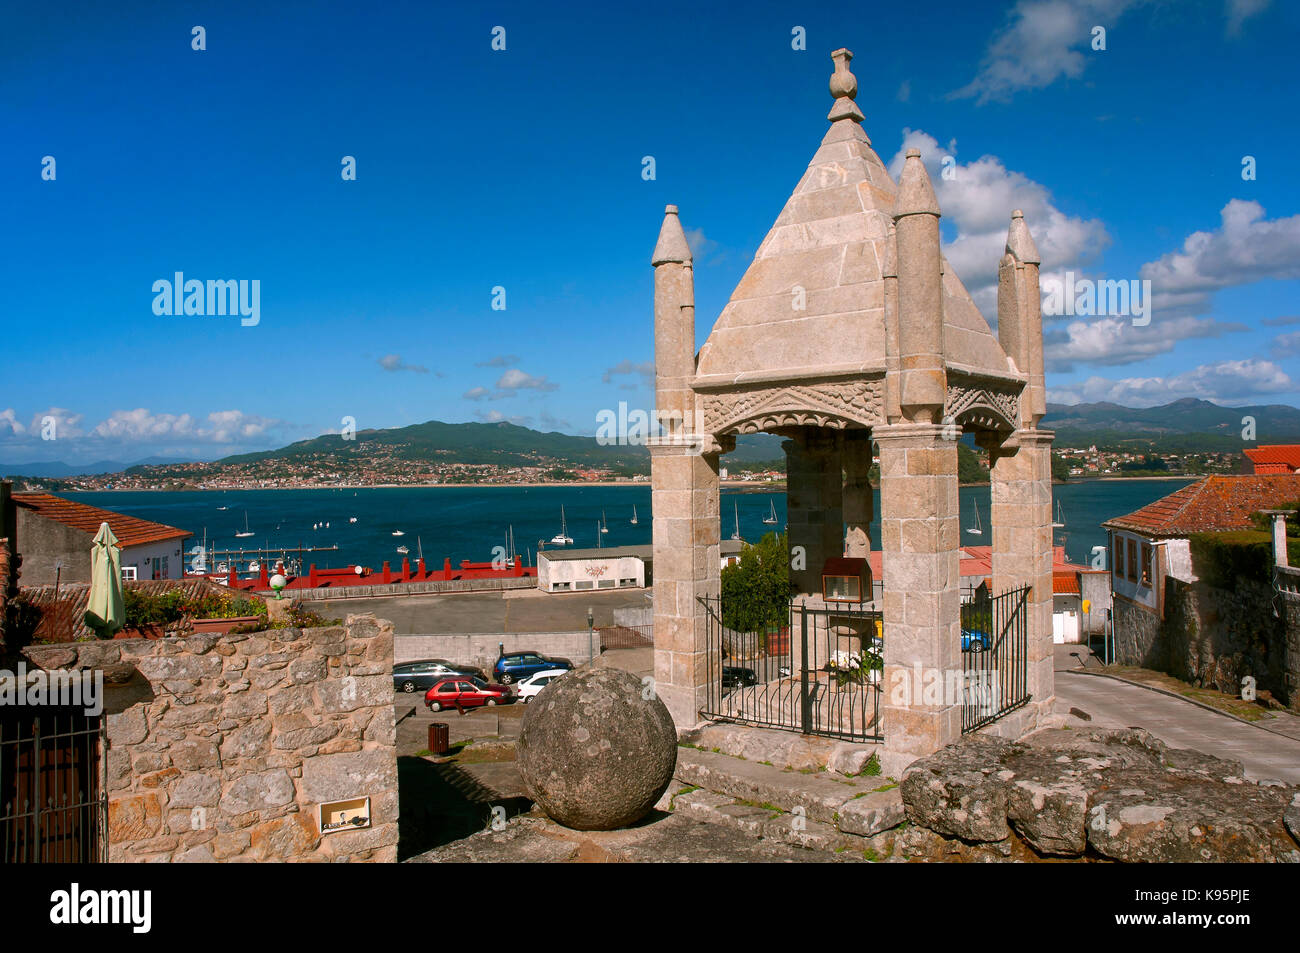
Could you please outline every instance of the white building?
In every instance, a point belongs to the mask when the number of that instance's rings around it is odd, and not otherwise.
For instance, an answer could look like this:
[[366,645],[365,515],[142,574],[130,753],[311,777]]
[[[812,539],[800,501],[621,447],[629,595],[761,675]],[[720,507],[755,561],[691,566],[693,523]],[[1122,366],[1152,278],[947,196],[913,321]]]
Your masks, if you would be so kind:
[[[538,589],[547,592],[563,592],[629,588],[644,588],[652,584],[653,546],[647,545],[600,548],[542,550],[537,553]],[[720,560],[722,568],[738,560],[743,543],[735,540],[722,540],[720,546]]]

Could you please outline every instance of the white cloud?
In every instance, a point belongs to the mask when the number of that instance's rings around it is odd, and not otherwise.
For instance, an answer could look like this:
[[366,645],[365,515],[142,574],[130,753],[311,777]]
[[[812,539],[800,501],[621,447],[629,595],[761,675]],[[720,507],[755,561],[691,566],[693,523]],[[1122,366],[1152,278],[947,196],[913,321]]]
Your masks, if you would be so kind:
[[17,419],[15,412],[11,407],[0,412],[0,433],[7,433],[7,435],[21,435],[27,430]]
[[1270,5],[1271,0],[1226,0],[1225,9],[1227,20],[1226,32],[1230,35],[1238,35],[1245,20],[1260,13]]
[[1044,353],[1048,372],[1063,373],[1072,370],[1075,362],[1109,365],[1121,365],[1133,363],[1171,351],[1179,341],[1195,338],[1217,337],[1224,333],[1248,330],[1244,324],[1219,322],[1211,318],[1186,316],[1162,320],[1158,317],[1147,326],[1134,326],[1128,317],[1105,317],[1071,321],[1067,326],[1046,329],[1044,336]]
[[1272,343],[1272,350],[1276,356],[1285,357],[1300,356],[1300,331],[1293,331],[1276,336]]
[[520,426],[529,426],[533,418],[520,415],[508,416],[494,409],[485,412],[481,411],[476,412],[475,415],[480,421],[489,423],[506,422]]
[[1121,15],[1136,4],[1138,0],[1021,0],[1010,13],[1008,22],[990,41],[977,76],[966,86],[954,92],[953,98],[976,97],[978,105],[993,101],[1006,102],[1018,90],[1043,88],[1063,77],[1077,79],[1084,71],[1091,48],[1093,26],[1102,26],[1109,31]]
[[199,428],[196,435],[212,441],[222,443],[237,442],[261,436],[268,431],[283,426],[283,421],[244,413],[238,410],[227,410],[210,413],[207,418],[209,426]]
[[399,354],[389,354],[380,358],[378,362],[383,369],[390,372],[410,371],[416,373],[428,373],[428,368],[424,366],[416,364],[405,364]]
[[1213,291],[1266,279],[1300,279],[1300,215],[1271,220],[1264,218],[1264,209],[1258,202],[1234,199],[1221,209],[1221,227],[1212,231],[1197,231],[1188,236],[1179,251],[1170,252],[1141,268],[1141,277],[1152,281],[1155,312],[1184,313],[1206,309]]
[[706,237],[702,228],[688,228],[683,230],[694,260],[701,260],[718,248],[718,243]]
[[512,368],[501,375],[495,385],[499,390],[514,391],[529,389],[544,391],[552,391],[557,389],[559,385],[549,381],[545,375],[539,376],[530,375],[517,368]]
[[614,366],[607,369],[602,376],[603,383],[612,383],[615,376],[640,375],[643,384],[648,386],[653,384],[655,376],[655,366],[653,361],[637,362],[625,359]]
[[51,407],[44,412],[33,415],[31,422],[27,428],[30,434],[34,436],[41,434],[45,430],[47,418],[52,418],[54,423],[54,432],[57,439],[66,439],[85,436],[81,426],[85,416],[65,408]]
[[479,386],[466,391],[463,395],[463,399],[474,400],[480,400],[491,399],[491,391],[485,387]]
[[[1008,170],[999,158],[987,155],[965,165],[955,162],[957,148],[954,140],[945,147],[923,130],[904,129],[903,143],[888,164],[890,173],[897,181],[908,149],[918,149],[933,183],[944,219],[955,227],[956,237],[944,246],[944,254],[991,325],[996,322],[997,263],[1004,251],[1011,212],[1021,208],[1043,261],[1041,268],[1044,279],[1067,269],[1076,269],[1095,258],[1111,241],[1101,220],[1070,217],[1054,205],[1049,189],[1019,172]],[[953,158],[947,178],[943,175],[946,157]]]
[[1138,407],[1162,405],[1182,398],[1193,397],[1223,404],[1240,403],[1260,396],[1300,391],[1300,382],[1292,378],[1272,361],[1250,359],[1225,361],[1202,365],[1184,373],[1170,377],[1134,377],[1115,380],[1094,376],[1081,383],[1058,388],[1049,388],[1048,399],[1053,402],[1067,404],[1103,401]]
[[215,443],[233,443],[261,436],[269,430],[282,427],[284,422],[234,410],[226,410],[209,413],[202,424],[189,414],[154,414],[145,408],[115,411],[90,431],[90,437],[113,441],[152,442],[170,439],[184,439]]

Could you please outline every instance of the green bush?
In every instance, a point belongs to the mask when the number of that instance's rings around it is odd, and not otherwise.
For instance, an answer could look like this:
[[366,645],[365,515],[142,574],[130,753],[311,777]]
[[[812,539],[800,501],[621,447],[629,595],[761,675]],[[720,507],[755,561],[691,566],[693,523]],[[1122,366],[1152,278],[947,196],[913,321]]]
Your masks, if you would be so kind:
[[743,546],[738,563],[725,567],[721,575],[722,624],[728,628],[742,632],[761,631],[770,626],[787,624],[791,586],[789,578],[790,558],[786,535],[768,532],[757,544]]
[[[1216,588],[1235,589],[1239,580],[1245,579],[1267,584],[1272,582],[1274,561],[1271,532],[1243,530],[1230,532],[1194,534],[1190,539],[1194,570],[1203,581]],[[1300,539],[1288,538],[1288,562],[1294,566],[1300,558]]]

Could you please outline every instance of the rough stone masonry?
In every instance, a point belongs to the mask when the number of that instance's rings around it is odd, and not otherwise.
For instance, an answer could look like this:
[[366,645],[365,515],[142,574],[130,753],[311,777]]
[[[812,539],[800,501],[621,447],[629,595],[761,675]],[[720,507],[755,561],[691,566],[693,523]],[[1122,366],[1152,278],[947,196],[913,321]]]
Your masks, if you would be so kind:
[[[48,669],[91,669],[105,672],[109,859],[113,861],[396,861],[398,831],[398,796],[392,683],[393,627],[371,615],[349,616],[344,626],[177,638],[119,640],[30,647],[25,653],[29,663]],[[370,797],[371,826],[321,835],[318,807],[321,802]]]

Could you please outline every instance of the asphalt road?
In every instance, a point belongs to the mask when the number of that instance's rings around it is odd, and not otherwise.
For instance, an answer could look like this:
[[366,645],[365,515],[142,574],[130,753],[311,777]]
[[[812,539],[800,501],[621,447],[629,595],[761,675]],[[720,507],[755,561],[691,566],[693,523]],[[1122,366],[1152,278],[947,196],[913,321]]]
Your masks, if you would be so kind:
[[1186,701],[1110,678],[1058,670],[1055,674],[1056,710],[1063,713],[1074,707],[1091,715],[1092,723],[1100,727],[1138,727],[1146,729],[1172,747],[1196,749],[1209,754],[1242,762],[1248,777],[1255,779],[1276,779],[1300,784],[1300,742],[1207,710]]

